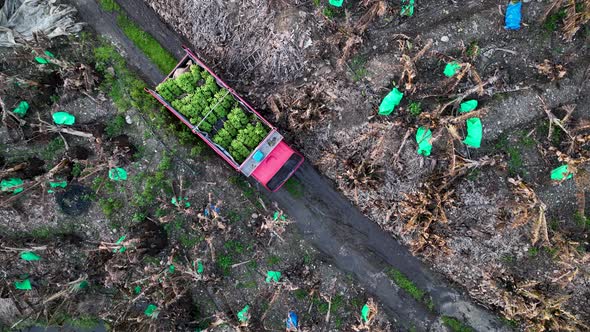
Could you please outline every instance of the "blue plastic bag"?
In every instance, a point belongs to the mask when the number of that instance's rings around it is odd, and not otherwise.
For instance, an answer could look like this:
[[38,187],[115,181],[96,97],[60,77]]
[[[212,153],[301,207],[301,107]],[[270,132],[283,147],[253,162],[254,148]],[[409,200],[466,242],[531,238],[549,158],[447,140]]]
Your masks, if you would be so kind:
[[287,332],[288,331],[297,331],[298,329],[298,318],[297,314],[293,311],[289,311],[288,316],[286,323]]
[[505,23],[505,28],[509,30],[520,30],[521,16],[522,2],[520,1],[516,3],[510,2],[506,10]]

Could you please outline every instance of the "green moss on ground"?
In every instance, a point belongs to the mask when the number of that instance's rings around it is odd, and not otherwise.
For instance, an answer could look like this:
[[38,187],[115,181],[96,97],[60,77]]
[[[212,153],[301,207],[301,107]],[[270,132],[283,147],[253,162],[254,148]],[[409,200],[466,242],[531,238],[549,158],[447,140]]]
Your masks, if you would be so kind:
[[465,324],[457,319],[453,317],[446,316],[442,316],[441,318],[444,324],[445,325],[453,332],[475,332],[475,330],[471,327]]
[[401,272],[393,268],[389,268],[386,272],[388,276],[396,285],[402,289],[417,301],[423,303],[429,310],[434,311],[434,304],[431,299],[427,292],[421,289],[411,280]]
[[108,12],[113,12],[117,13],[117,23],[125,35],[163,72],[166,73],[170,72],[178,62],[172,54],[162,47],[162,45],[151,35],[143,30],[131,19],[127,16],[115,0],[98,0],[102,9]]

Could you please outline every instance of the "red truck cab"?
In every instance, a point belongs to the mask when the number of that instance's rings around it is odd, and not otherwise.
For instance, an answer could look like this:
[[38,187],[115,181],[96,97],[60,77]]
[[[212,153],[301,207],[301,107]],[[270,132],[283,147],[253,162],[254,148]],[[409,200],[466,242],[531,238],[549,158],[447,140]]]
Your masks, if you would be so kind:
[[[242,163],[238,163],[227,150],[214,142],[209,133],[200,130],[198,125],[194,125],[181,113],[172,106],[170,101],[165,100],[162,96],[152,89],[145,89],[176,117],[188,127],[219,155],[235,169],[248,177],[252,177],[270,191],[277,191],[296,171],[304,161],[304,157],[285,143],[277,129],[256,111],[240,96],[214,73],[191,51],[187,47],[183,47],[186,53],[183,58],[166,78],[162,82],[172,78],[176,70],[187,67],[189,63],[196,64],[214,77],[218,86],[226,90],[236,99],[243,110],[253,114],[264,124],[269,128],[269,133]],[[216,128],[223,124],[224,119],[220,119]]]

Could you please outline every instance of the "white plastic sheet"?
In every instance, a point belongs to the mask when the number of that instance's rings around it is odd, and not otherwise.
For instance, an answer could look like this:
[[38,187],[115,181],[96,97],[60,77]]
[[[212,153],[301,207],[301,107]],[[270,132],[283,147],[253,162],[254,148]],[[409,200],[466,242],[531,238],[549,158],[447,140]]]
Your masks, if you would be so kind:
[[75,19],[76,9],[70,5],[64,4],[57,4],[57,0],[6,0],[4,5],[0,11],[0,47],[12,47],[19,44],[19,38],[28,41],[33,39],[33,33],[40,32],[44,34],[49,38],[76,33],[82,29],[84,23],[77,23]]

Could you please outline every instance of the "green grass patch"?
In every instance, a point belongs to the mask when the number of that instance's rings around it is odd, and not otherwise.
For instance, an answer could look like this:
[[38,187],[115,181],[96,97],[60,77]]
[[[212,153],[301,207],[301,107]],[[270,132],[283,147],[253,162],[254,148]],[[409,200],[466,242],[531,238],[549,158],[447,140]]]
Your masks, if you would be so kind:
[[504,152],[508,155],[508,172],[510,176],[525,175],[527,171],[523,167],[524,163],[522,153],[519,147],[514,144],[510,143],[506,135],[502,135],[499,139],[497,143],[495,144],[495,148]]
[[419,102],[413,102],[409,104],[408,109],[410,114],[416,117],[422,113],[421,103]]
[[124,116],[119,114],[112,119],[111,120],[107,125],[105,128],[105,133],[108,138],[112,138],[114,137],[122,134],[124,129],[126,125],[126,121]]
[[578,226],[582,228],[589,229],[590,227],[590,218],[589,218],[582,214],[578,211],[577,210],[574,214],[573,218],[577,226]]
[[48,161],[52,161],[58,158],[65,150],[65,144],[62,138],[60,137],[56,137],[50,141],[46,146],[44,150],[41,152],[41,156],[43,160]]
[[301,301],[305,300],[307,298],[308,294],[308,293],[306,290],[302,289],[298,289],[294,291],[294,294],[295,298]]
[[117,24],[128,38],[164,73],[170,72],[178,62],[172,54],[162,47],[162,45],[151,35],[143,30],[131,19],[125,14],[115,0],[99,0],[99,4],[104,11],[117,13]]
[[359,81],[368,75],[368,70],[366,69],[366,65],[367,59],[365,56],[357,55],[352,58],[349,65],[353,75],[353,79],[355,82]]
[[396,285],[402,289],[417,301],[425,304],[430,310],[434,310],[434,305],[427,292],[421,289],[411,280],[399,271],[393,268],[389,268],[386,272],[388,276]]
[[257,287],[257,283],[256,282],[252,280],[253,281],[243,282],[239,282],[236,286],[237,288],[241,288],[254,289]]
[[201,239],[198,237],[192,235],[185,232],[182,232],[179,237],[179,241],[182,246],[187,249],[191,249],[197,245],[200,241]]
[[232,176],[229,178],[229,182],[235,185],[242,190],[243,193],[245,197],[250,199],[255,197],[255,192],[254,190],[250,185],[243,177],[239,176]]
[[113,216],[117,213],[122,210],[125,205],[125,203],[122,199],[114,197],[107,197],[105,198],[101,198],[98,202],[105,216],[109,219],[113,218]]
[[303,197],[303,186],[299,181],[292,177],[285,182],[284,187],[293,197],[298,198]]
[[229,255],[220,255],[217,260],[216,263],[222,272],[223,276],[229,276],[231,273],[231,267],[234,263],[234,262],[233,258]]
[[143,30],[130,18],[123,14],[119,14],[117,17],[117,23],[127,37],[164,73],[168,73],[175,67],[178,62],[174,56],[160,45],[160,43],[151,35]]
[[266,261],[268,266],[276,265],[280,263],[281,263],[282,259],[281,257],[274,255],[272,255],[268,257]]
[[465,324],[457,319],[453,317],[446,316],[442,316],[441,318],[443,322],[443,324],[449,328],[452,332],[475,332],[475,330],[471,327]]
[[117,4],[115,0],[99,0],[99,3],[101,7],[104,11],[111,12],[121,12],[121,9],[119,5]]
[[543,27],[546,31],[551,32],[556,31],[558,27],[558,24],[563,21],[563,20],[566,16],[566,12],[565,9],[560,9],[560,10],[548,16],[543,24]]
[[472,41],[469,45],[466,51],[466,53],[469,57],[473,58],[477,57],[480,53],[480,48],[477,41]]

